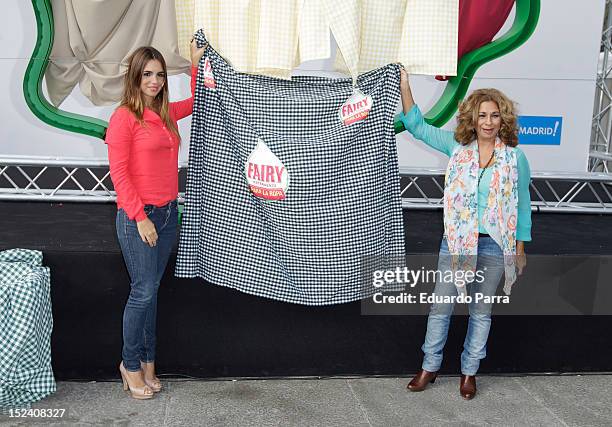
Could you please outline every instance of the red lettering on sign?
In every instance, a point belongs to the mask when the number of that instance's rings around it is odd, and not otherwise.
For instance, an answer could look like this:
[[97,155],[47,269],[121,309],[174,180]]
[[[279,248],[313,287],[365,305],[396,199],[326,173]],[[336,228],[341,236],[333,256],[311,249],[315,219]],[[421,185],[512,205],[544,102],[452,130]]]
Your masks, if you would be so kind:
[[252,178],[253,176],[253,167],[254,167],[253,163],[249,162],[248,164],[247,173],[248,178]]
[[248,161],[247,172],[247,177],[256,180],[273,183],[280,183],[282,180],[282,176],[286,168],[282,166],[262,165],[258,165]]
[[271,189],[263,188],[252,185],[248,186],[252,192],[252,193],[258,197],[269,200],[285,200],[286,196],[285,192],[281,189]]
[[368,116],[369,111],[363,111],[356,115],[348,118],[343,121],[346,126],[364,119]]
[[281,182],[281,178],[284,170],[285,168],[283,167],[275,166],[275,169],[277,177],[278,182]]
[[253,171],[252,178],[254,179],[261,180],[261,177],[260,172],[258,166],[259,165],[253,164]]

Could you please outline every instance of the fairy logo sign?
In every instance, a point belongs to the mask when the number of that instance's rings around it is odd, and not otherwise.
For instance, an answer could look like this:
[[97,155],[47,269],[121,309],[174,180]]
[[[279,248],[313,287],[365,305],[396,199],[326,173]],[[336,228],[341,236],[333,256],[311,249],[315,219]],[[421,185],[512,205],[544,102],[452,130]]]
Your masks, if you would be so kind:
[[204,63],[204,68],[203,72],[204,82],[205,87],[213,89],[216,88],[216,84],[212,68],[211,63],[208,57],[206,57]]
[[289,176],[286,167],[270,149],[263,140],[259,139],[255,148],[251,153],[245,164],[245,174],[250,191],[257,197],[264,200],[273,201],[285,200],[289,182]]
[[347,126],[366,119],[372,107],[372,98],[370,95],[366,95],[357,89],[339,109],[339,119]]

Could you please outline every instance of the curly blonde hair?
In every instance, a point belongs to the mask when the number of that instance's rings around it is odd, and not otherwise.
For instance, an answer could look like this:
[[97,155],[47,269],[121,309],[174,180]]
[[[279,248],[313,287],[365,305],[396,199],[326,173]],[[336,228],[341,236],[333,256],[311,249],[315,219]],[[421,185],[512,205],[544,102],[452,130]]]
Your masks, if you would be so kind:
[[459,113],[457,117],[457,126],[455,132],[455,138],[461,145],[466,145],[472,142],[476,137],[476,132],[475,128],[478,122],[479,110],[481,103],[489,101],[495,102],[500,110],[501,120],[501,124],[498,136],[502,142],[509,146],[514,147],[518,145],[518,130],[516,110],[514,102],[507,97],[500,91],[496,89],[489,88],[487,89],[478,89],[471,93],[466,100],[461,103],[459,107]]

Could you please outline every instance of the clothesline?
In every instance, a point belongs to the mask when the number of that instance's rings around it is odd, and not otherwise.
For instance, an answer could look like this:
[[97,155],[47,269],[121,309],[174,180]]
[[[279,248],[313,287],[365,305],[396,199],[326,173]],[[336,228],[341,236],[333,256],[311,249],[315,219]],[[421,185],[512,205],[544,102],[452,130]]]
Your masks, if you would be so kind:
[[138,46],[152,45],[161,51],[167,63],[169,75],[184,73],[189,67],[189,43],[195,30],[203,28],[214,47],[237,71],[289,79],[299,64],[312,60],[323,60],[334,57],[330,42],[333,36],[338,47],[333,71],[356,76],[389,63],[401,62],[410,73],[452,75],[456,74],[457,56],[457,28],[459,0],[368,0],[335,2],[331,0],[277,0],[262,2],[246,0],[182,0],[131,1],[121,14],[99,14],[99,0],[50,0],[56,27],[53,47],[45,74],[49,98],[53,105],[59,106],[77,85],[94,105],[110,105],[119,101],[122,88],[122,72],[129,54]]
[[[72,63],[89,64],[100,64],[123,65],[127,67],[128,63],[126,62],[91,60],[78,60],[75,58],[61,58],[47,59],[34,57],[30,59],[37,60],[58,63],[64,63],[68,64]],[[298,74],[292,74],[292,76],[305,75],[310,75],[310,73],[319,73],[336,74],[340,76],[337,78],[350,78],[350,74],[332,69],[314,69],[310,68],[306,69],[302,69],[298,68],[292,70],[291,73],[300,73]],[[252,75],[258,75],[258,73],[251,73],[247,72],[241,74]],[[14,59],[21,59],[28,60],[31,58],[11,58]],[[186,70],[183,74],[189,74]],[[385,65],[392,64],[390,63]]]

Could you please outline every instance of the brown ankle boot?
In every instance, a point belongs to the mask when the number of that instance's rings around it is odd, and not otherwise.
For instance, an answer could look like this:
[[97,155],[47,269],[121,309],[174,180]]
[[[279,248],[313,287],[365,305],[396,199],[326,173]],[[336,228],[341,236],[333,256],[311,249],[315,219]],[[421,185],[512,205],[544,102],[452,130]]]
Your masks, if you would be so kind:
[[407,385],[407,389],[414,392],[418,392],[422,391],[426,388],[429,383],[434,383],[437,377],[437,372],[431,372],[421,369]]
[[460,384],[460,393],[463,398],[467,400],[473,399],[477,392],[475,376],[461,375]]

